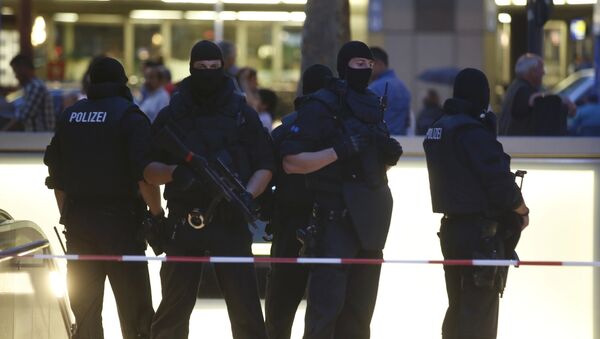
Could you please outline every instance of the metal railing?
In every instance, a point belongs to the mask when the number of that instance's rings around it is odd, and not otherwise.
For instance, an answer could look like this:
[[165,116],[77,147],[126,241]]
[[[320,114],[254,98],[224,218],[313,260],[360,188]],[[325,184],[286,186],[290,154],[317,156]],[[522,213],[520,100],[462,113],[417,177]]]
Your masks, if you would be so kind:
[[[0,209],[0,214],[7,217],[0,219],[0,246],[5,248],[0,250],[0,280],[0,284],[4,289],[1,294],[6,304],[2,311],[3,328],[8,327],[8,333],[2,334],[12,339],[24,339],[34,337],[54,339],[71,338],[74,328],[66,288],[56,261],[52,259],[46,259],[41,262],[31,260],[30,255],[39,253],[47,255],[52,253],[49,242],[44,233],[34,223],[26,222],[16,222],[4,211]],[[27,336],[28,331],[20,326],[33,326],[33,320],[37,321],[40,325],[35,326],[35,334]],[[30,316],[32,320],[31,324],[24,325],[20,318],[24,314]],[[57,308],[60,313],[55,313]]]

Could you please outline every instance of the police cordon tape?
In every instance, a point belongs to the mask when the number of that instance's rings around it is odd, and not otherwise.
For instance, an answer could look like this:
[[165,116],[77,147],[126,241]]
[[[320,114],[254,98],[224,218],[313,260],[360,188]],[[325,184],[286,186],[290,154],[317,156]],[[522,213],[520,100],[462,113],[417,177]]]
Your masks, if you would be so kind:
[[[155,261],[162,262],[196,263],[270,263],[293,264],[359,264],[368,265],[391,264],[436,264],[454,266],[560,266],[583,267],[600,267],[600,261],[537,261],[515,260],[461,259],[449,260],[416,260],[349,258],[301,258],[263,257],[235,257],[213,256],[153,256],[131,255],[83,255],[73,254],[61,255],[39,254],[17,256],[20,258],[30,258],[43,260],[56,259],[64,259],[70,261],[101,261],[124,262],[151,262]],[[1,259],[9,256],[0,256]]]

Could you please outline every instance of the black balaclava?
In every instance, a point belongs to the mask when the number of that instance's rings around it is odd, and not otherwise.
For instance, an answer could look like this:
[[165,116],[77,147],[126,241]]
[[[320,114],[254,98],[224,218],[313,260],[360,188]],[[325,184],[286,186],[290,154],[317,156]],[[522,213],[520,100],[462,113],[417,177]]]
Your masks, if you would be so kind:
[[130,101],[134,101],[129,89],[126,84],[128,80],[123,67],[117,60],[109,57],[101,57],[97,59],[90,65],[89,72],[90,85],[88,86],[86,94],[89,99],[99,99],[112,96],[120,96]]
[[471,106],[467,113],[475,117],[479,117],[481,114],[486,112],[489,105],[490,95],[490,90],[488,80],[484,73],[479,70],[471,68],[466,68],[459,72],[454,81],[453,96],[454,98],[463,100],[468,102]]
[[[223,65],[224,61],[221,49],[214,43],[206,40],[203,40],[196,43],[192,48],[190,58],[190,64],[191,84],[193,93],[205,97],[215,93],[223,84],[225,79]],[[221,67],[217,69],[197,69],[193,67],[193,63],[200,60],[221,60]]]
[[359,41],[350,41],[342,46],[338,52],[337,61],[337,68],[340,78],[345,79],[349,86],[353,89],[360,92],[364,91],[368,85],[368,83],[372,73],[372,69],[369,68],[365,69],[356,69],[348,67],[348,62],[353,58],[359,57],[360,58],[366,58],[372,60],[374,59],[371,51],[367,45]]
[[115,59],[108,57],[102,57],[92,63],[89,73],[90,81],[92,84],[109,83],[114,83],[123,85],[127,83],[128,79],[125,73],[123,66]]
[[320,64],[313,64],[306,69],[303,73],[302,78],[302,94],[305,95],[315,92],[325,87],[329,79],[333,77],[333,73],[327,66]]

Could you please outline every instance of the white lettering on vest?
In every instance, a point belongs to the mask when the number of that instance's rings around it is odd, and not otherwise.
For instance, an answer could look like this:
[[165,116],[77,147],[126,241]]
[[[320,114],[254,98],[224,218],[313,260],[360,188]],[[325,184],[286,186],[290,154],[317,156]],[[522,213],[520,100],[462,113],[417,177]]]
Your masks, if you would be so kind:
[[442,136],[443,129],[441,128],[429,128],[426,134],[425,139],[430,140],[441,140]]
[[107,113],[105,112],[72,112],[69,118],[69,123],[104,123],[106,119]]

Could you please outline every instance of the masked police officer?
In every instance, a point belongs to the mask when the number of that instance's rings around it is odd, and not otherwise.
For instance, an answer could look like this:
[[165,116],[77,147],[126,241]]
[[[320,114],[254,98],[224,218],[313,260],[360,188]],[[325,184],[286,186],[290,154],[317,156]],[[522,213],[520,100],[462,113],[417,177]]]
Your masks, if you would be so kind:
[[[386,172],[387,166],[395,165],[402,152],[399,142],[389,136],[383,117],[384,110],[378,97],[366,88],[372,71],[373,57],[369,48],[363,42],[353,41],[343,45],[338,54],[337,69],[342,80],[333,81],[330,87],[316,92],[298,111],[298,117],[290,128],[291,132],[281,145],[284,170],[288,173],[307,174],[307,187],[314,195],[313,220],[315,227],[307,228],[308,238],[315,237],[315,247],[311,252],[318,257],[351,258],[381,258],[390,223],[392,204],[392,198],[387,182]],[[381,265],[315,265],[309,275],[308,298],[304,338],[370,338],[370,323],[376,300]]]
[[[512,257],[520,231],[528,225],[528,209],[510,171],[510,157],[503,152],[502,146],[496,139],[495,114],[487,111],[489,103],[489,85],[486,77],[481,71],[474,69],[464,69],[456,76],[453,97],[444,103],[444,114],[427,132],[424,143],[429,175],[433,212],[444,214],[439,235],[444,259],[503,259]],[[503,290],[506,277],[506,268],[444,266],[449,303],[442,329],[444,339],[496,339],[499,299],[499,294]]]
[[[49,169],[48,187],[54,188],[62,223],[66,226],[67,252],[77,254],[144,255],[145,243],[141,234],[141,222],[145,208],[141,195],[154,215],[162,214],[158,187],[144,183],[142,172],[149,162],[150,122],[133,102],[123,67],[115,59],[104,57],[91,64],[88,98],[79,101],[61,113],[55,134],[45,153],[45,163]],[[154,313],[151,300],[147,263],[124,263],[89,261],[68,261],[67,266],[68,292],[76,323],[74,338],[103,338],[102,320],[101,316],[105,281],[108,276],[115,296],[123,337],[127,339],[140,338],[149,338],[151,320]]]
[[[301,248],[301,244],[297,238],[297,230],[308,226],[313,203],[312,193],[306,189],[305,175],[293,174],[287,174],[280,168],[275,177],[276,190],[274,196],[273,216],[270,224],[273,234],[271,250],[271,257],[297,257]],[[289,339],[296,311],[301,300],[304,295],[308,278],[308,267],[298,265],[272,263],[269,275],[265,300],[265,309],[267,333],[270,339]],[[276,150],[280,149],[281,141],[290,133],[290,129],[297,117],[297,111],[303,103],[311,99],[309,95],[324,87],[333,76],[332,72],[327,66],[316,64],[305,69],[302,78],[302,96],[295,100],[296,111],[289,114],[282,119],[282,124],[272,131],[273,142]]]
[[[232,80],[224,74],[222,53],[218,46],[209,41],[199,41],[191,49],[190,70],[191,75],[181,82],[178,91],[172,98],[169,105],[160,112],[153,125],[153,132],[156,136],[167,127],[193,152],[208,159],[227,157],[230,168],[246,186],[247,195],[255,197],[261,194],[270,181],[274,167],[274,156],[267,132],[263,129],[256,112],[247,105],[241,95],[235,92]],[[207,253],[216,256],[252,256],[251,248],[252,236],[242,213],[224,200],[219,200],[209,184],[200,178],[182,160],[162,151],[161,141],[156,141],[156,159],[145,172],[146,180],[156,184],[166,184],[165,195],[169,210],[166,255],[191,256],[201,256]],[[165,262],[161,268],[162,300],[152,323],[152,338],[161,339],[188,338],[189,318],[194,307],[201,274],[201,264]],[[254,266],[247,264],[215,264],[214,267],[220,287],[226,302],[234,338],[253,339],[262,339],[266,337]],[[189,217],[198,211],[208,214],[210,209],[211,216],[207,225],[195,222]]]

